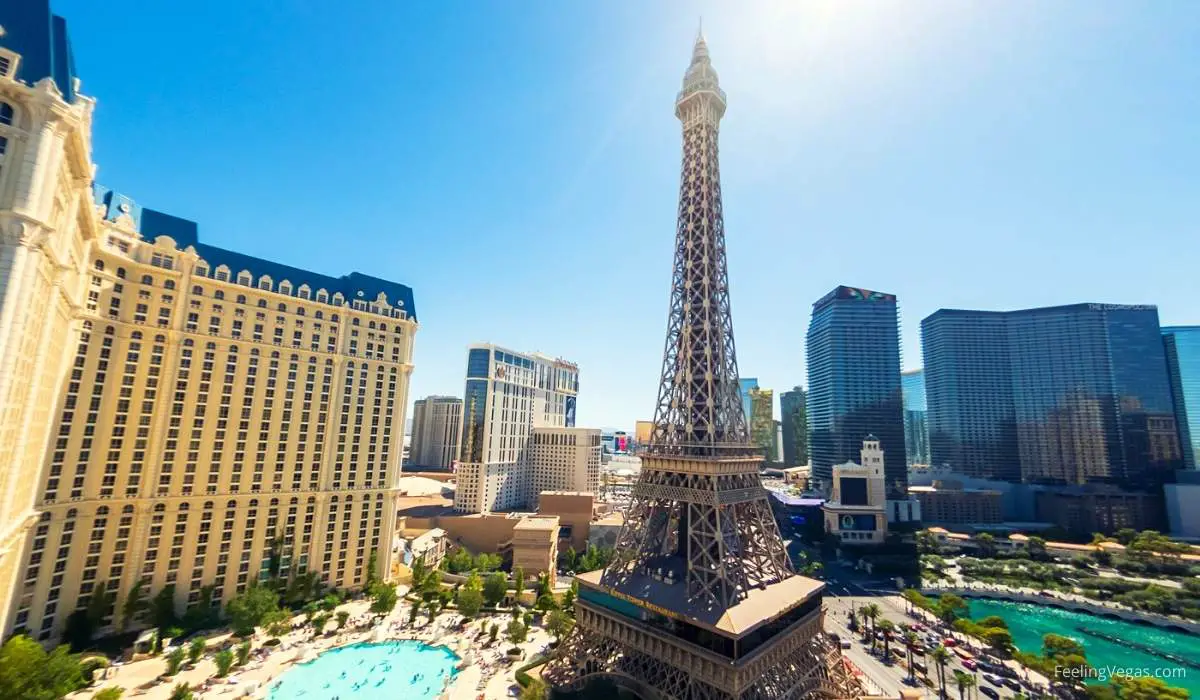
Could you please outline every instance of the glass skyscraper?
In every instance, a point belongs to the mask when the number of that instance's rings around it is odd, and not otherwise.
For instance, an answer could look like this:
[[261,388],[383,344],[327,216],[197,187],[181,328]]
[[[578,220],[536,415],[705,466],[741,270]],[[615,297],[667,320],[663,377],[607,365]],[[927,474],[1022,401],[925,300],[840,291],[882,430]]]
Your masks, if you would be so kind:
[[1184,468],[1194,470],[1200,468],[1200,326],[1163,327],[1162,331],[1167,361]]
[[757,390],[759,386],[756,378],[747,377],[738,379],[741,400],[748,429],[752,418],[752,405],[751,390]]
[[783,451],[783,462],[789,466],[805,466],[809,461],[806,391],[798,386],[789,391],[783,392],[780,397]]
[[1181,461],[1166,360],[1155,306],[1081,304],[1006,312],[939,310],[921,322],[932,462],[977,477],[1051,485],[1114,484],[1133,490],[1154,490]]
[[923,370],[913,370],[901,374],[901,383],[904,411],[903,415],[907,466],[916,464],[925,465],[929,464],[929,446],[927,420],[927,405]]
[[879,440],[884,453],[884,473],[889,497],[906,494],[907,476],[900,369],[900,352],[897,301],[894,295],[840,285],[815,303],[807,336],[808,386],[807,402],[812,475],[828,488],[834,465],[858,460],[864,438],[873,433]]

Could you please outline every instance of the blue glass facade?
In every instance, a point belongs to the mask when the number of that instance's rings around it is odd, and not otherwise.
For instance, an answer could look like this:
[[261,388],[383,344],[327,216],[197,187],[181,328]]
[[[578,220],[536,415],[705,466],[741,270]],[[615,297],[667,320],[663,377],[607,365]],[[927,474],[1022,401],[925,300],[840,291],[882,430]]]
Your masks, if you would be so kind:
[[750,391],[759,388],[758,383],[756,378],[739,378],[739,388],[741,400],[747,426],[750,425],[752,414],[752,401]]
[[21,56],[16,78],[32,85],[44,78],[51,78],[67,102],[73,102],[75,96],[74,89],[75,69],[71,45],[65,20],[51,12],[49,0],[16,0],[11,2],[0,2],[0,24],[5,30],[0,39],[0,45],[13,51]]
[[469,349],[468,357],[463,408],[463,428],[461,434],[460,462],[478,463],[483,461],[484,435],[484,427],[488,411],[487,399],[491,354],[490,349]]
[[1194,470],[1200,468],[1200,326],[1181,327],[1166,327],[1162,329],[1176,421],[1185,469]]
[[941,310],[924,319],[922,328],[932,461],[976,477],[1041,484],[1112,484],[1131,489],[1154,489],[1181,463],[1166,362],[1156,307],[1095,304],[1076,305],[1006,312]]
[[904,410],[903,414],[906,452],[906,461],[909,466],[916,464],[929,465],[929,447],[927,421],[927,405],[925,389],[924,373],[920,369],[901,374],[901,384]]
[[877,436],[884,451],[884,472],[889,496],[905,494],[907,482],[900,370],[900,351],[897,304],[895,295],[840,286],[815,303],[807,336],[808,390],[807,402],[810,452],[813,476],[827,485],[831,482],[833,464],[859,460],[863,439],[870,434]]

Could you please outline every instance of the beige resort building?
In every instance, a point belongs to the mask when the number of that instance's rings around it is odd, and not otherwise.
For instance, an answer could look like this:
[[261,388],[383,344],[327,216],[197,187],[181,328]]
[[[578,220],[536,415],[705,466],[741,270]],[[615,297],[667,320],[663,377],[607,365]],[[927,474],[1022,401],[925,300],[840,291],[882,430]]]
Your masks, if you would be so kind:
[[141,207],[121,194],[92,186],[91,123],[94,101],[82,95],[68,64],[39,42],[66,42],[63,22],[55,17],[43,37],[0,35],[0,407],[0,635],[23,630],[42,640],[58,640],[66,618],[103,584],[121,600],[140,579],[149,597],[173,583],[179,612],[198,600],[202,585],[215,585],[219,605],[267,573],[270,543],[282,537],[281,574],[316,570],[330,586],[361,585],[371,552],[377,552],[379,572],[391,571],[394,509],[416,322],[410,288],[358,273],[332,278],[200,243],[196,223]]

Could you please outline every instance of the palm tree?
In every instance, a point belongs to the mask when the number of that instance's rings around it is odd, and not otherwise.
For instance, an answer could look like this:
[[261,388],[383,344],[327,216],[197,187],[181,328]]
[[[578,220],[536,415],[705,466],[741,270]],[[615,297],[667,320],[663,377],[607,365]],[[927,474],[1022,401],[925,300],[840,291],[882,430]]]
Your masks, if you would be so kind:
[[884,661],[890,663],[890,640],[896,627],[892,621],[885,618],[880,620],[877,627],[883,632],[884,646]]
[[914,650],[918,642],[918,635],[914,632],[910,630],[904,633],[904,644],[906,649],[909,674],[909,679],[915,681]]
[[948,651],[944,645],[940,645],[931,651],[929,656],[937,665],[939,684],[939,695],[942,700],[946,699],[946,685],[945,668],[950,655]]
[[959,693],[959,700],[965,700],[965,691],[972,689],[976,684],[975,678],[972,675],[956,669],[954,672],[954,677]]
[[866,605],[859,611],[863,613],[865,618],[870,620],[870,636],[872,651],[876,646],[876,630],[877,632],[876,621],[882,612],[877,604],[872,603]]

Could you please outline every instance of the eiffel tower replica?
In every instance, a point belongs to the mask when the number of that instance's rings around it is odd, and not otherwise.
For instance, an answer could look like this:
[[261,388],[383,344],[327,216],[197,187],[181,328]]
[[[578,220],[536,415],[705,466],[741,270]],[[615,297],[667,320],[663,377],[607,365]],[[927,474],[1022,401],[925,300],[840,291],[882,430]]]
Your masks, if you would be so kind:
[[837,648],[823,633],[822,582],[795,575],[758,474],[762,456],[750,443],[740,395],[731,317],[718,159],[718,125],[727,105],[702,34],[697,40],[674,112],[683,124],[683,156],[669,320],[653,430],[612,564],[606,570],[578,575],[577,626],[542,673],[558,696],[569,696],[596,681],[606,681],[648,700],[796,700],[809,697],[842,698],[858,695]]

